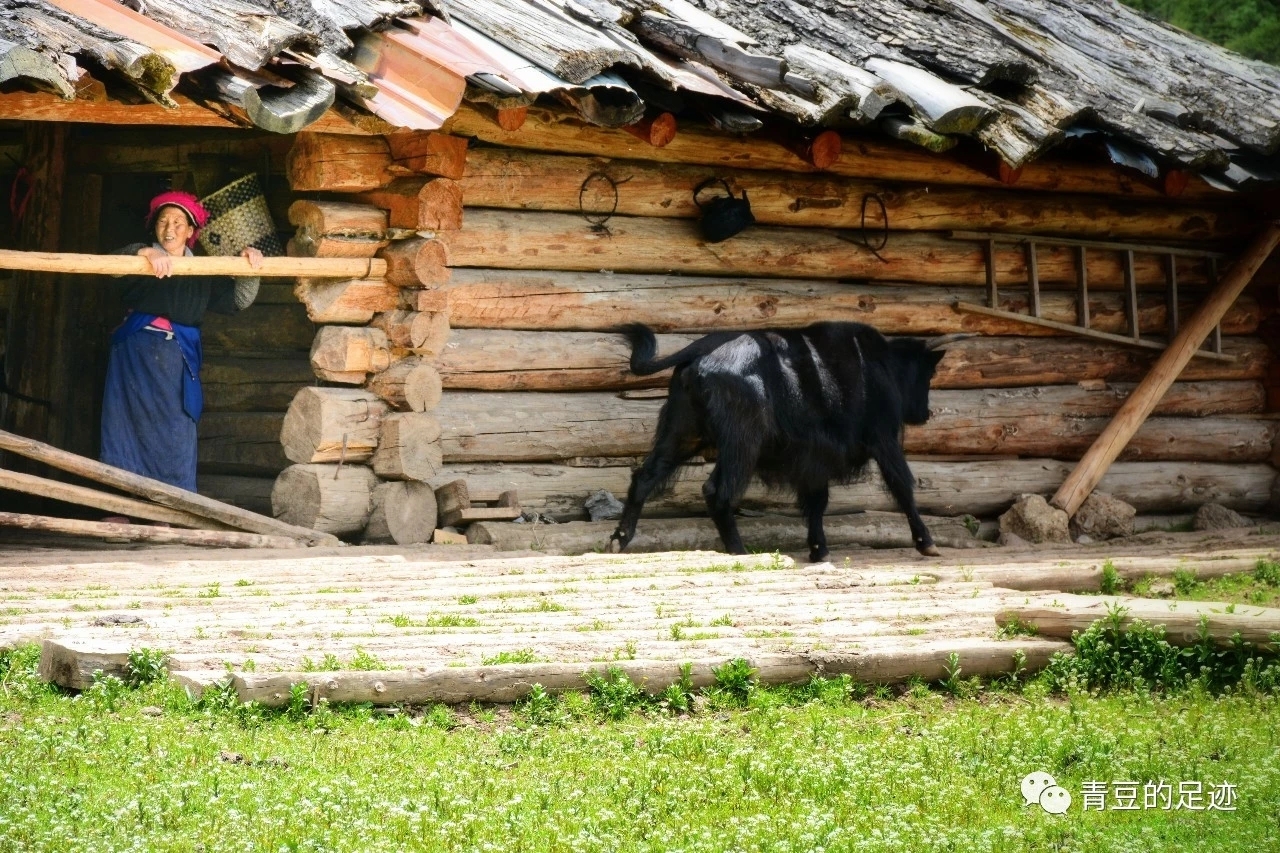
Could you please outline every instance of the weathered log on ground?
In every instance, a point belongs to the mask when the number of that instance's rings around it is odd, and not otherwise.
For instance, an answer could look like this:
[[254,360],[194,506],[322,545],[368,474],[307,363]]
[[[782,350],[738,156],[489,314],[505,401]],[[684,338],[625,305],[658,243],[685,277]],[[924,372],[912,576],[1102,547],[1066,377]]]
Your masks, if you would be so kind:
[[432,411],[440,402],[442,394],[442,382],[439,372],[422,356],[409,356],[393,363],[389,368],[371,377],[366,386],[369,391],[397,409],[418,412]]
[[[534,332],[471,330],[454,330],[437,363],[446,388],[492,390],[592,390],[659,387],[668,383],[670,371],[639,377],[629,371],[630,348],[621,335],[600,332]],[[1086,339],[981,338],[951,343],[932,383],[935,388],[1003,387],[1073,383],[1086,380],[1139,380],[1154,357],[1153,353]],[[1260,341],[1228,338],[1225,342],[1225,351],[1239,356],[1235,364],[1197,359],[1184,371],[1184,379],[1237,379],[1263,377],[1270,355]],[[698,337],[693,335],[657,335],[659,354],[673,353]]]
[[[624,132],[586,125],[564,111],[530,106],[525,124],[516,132],[505,132],[465,103],[445,126],[449,132],[510,148],[735,169],[753,169],[813,172],[815,168],[778,141],[754,137],[740,138],[730,146],[724,133],[705,127],[683,123],[678,135],[663,148],[654,148]],[[934,184],[964,184],[1005,190],[994,168],[987,172],[956,157],[939,157],[917,147],[862,135],[845,139],[839,159],[828,168],[832,174],[886,181],[906,181]],[[1077,192],[1161,199],[1163,193],[1130,170],[1090,163],[1043,159],[1025,165],[1013,189]],[[1222,193],[1194,177],[1180,196],[1169,203],[1206,198],[1222,199]]]
[[188,529],[136,524],[127,524],[69,519],[19,513],[0,512],[0,526],[99,539],[196,546],[232,548],[297,548],[305,546],[305,542],[287,537],[228,530]]
[[996,614],[996,624],[1003,626],[1015,620],[1035,626],[1040,636],[1070,639],[1075,631],[1083,632],[1096,622],[1109,620],[1109,609],[1117,604],[1125,609],[1119,625],[1126,630],[1139,620],[1153,627],[1164,627],[1164,637],[1173,645],[1188,646],[1200,641],[1202,619],[1207,621],[1207,633],[1215,645],[1225,648],[1232,647],[1235,636],[1264,650],[1275,651],[1280,644],[1276,639],[1280,634],[1280,609],[1238,604],[1231,612],[1225,603],[1151,600],[1125,597],[1067,596],[1058,596],[1054,607],[1047,602],[1037,602],[1005,608]]
[[[755,219],[762,224],[826,228],[881,228],[886,220],[893,230],[964,230],[981,221],[988,230],[1015,233],[1057,234],[1081,237],[1142,239],[1147,242],[1200,240],[1240,236],[1250,228],[1250,217],[1240,208],[1221,206],[1170,205],[1163,199],[1123,200],[1076,194],[1032,193],[1008,188],[994,189],[879,182],[831,175],[721,169],[715,175],[727,180],[736,196],[747,190]],[[477,148],[470,153],[462,186],[467,207],[579,212],[582,176],[598,171],[625,185],[618,195],[617,215],[696,219],[702,215],[693,200],[693,191],[708,175],[705,167],[635,160],[607,160],[495,148]],[[872,200],[863,219],[863,199],[870,195],[884,202],[884,211]]]
[[280,435],[284,414],[279,412],[213,412],[204,414],[198,427],[197,461],[199,473],[256,476],[273,476],[288,466],[289,462],[280,443]]
[[413,311],[397,310],[376,315],[370,325],[384,331],[393,347],[412,350],[417,355],[436,356],[441,353],[451,334],[450,320],[446,311]]
[[363,462],[370,458],[377,447],[382,419],[387,412],[387,405],[370,392],[359,389],[309,387],[298,392],[285,415],[279,438],[287,459],[297,463],[340,462]]
[[439,287],[448,283],[452,272],[447,267],[444,246],[436,240],[413,238],[394,242],[378,255],[387,263],[386,281],[398,287],[414,288],[419,287]]
[[306,358],[301,355],[286,354],[279,358],[236,358],[218,357],[205,359],[201,373],[201,381],[205,393],[205,412],[245,412],[284,411],[299,389],[315,383],[315,376]]
[[270,517],[272,513],[271,500],[271,493],[275,477],[262,477],[209,474],[200,473],[197,479],[197,491],[202,495]]
[[462,186],[459,182],[445,178],[426,179],[420,178],[407,178],[394,181],[384,188],[358,194],[355,198],[360,201],[383,209],[390,227],[414,230],[444,231],[462,228],[464,198]]
[[[607,233],[592,230],[580,215],[476,209],[467,214],[467,228],[438,234],[448,266],[545,270],[665,273],[711,276],[747,276],[913,282],[940,285],[985,285],[987,277],[984,246],[976,241],[956,240],[920,232],[891,232],[887,244],[875,253],[833,231],[755,225],[738,237],[720,243],[706,244],[696,225],[688,221],[616,216],[609,220]],[[1073,248],[1040,246],[1037,256],[1040,284],[1076,287],[1076,252]],[[1118,252],[1094,251],[1086,256],[1090,288],[1117,289],[1124,285],[1124,266]],[[999,282],[1027,282],[1026,252],[1007,244],[997,247],[995,270]],[[1135,280],[1141,285],[1164,289],[1166,278],[1162,257],[1142,253],[1134,259]],[[1179,264],[1179,284],[1198,286],[1207,283],[1205,264],[1188,258]]]
[[421,482],[391,482],[379,484],[373,491],[371,515],[361,541],[368,543],[394,543],[400,545],[416,544],[430,541],[437,523],[437,509],[434,491],[428,484]]
[[[468,543],[495,545],[498,551],[534,550],[550,554],[573,555],[607,551],[610,536],[617,527],[617,521],[578,521],[561,524],[540,524],[485,521],[472,524],[467,531]],[[824,518],[824,528],[830,547],[855,545],[876,548],[913,548],[914,544],[905,517],[897,513],[868,512],[852,515],[829,515]],[[645,519],[627,551],[636,553],[697,550],[722,552],[723,546],[713,523],[707,518]],[[772,516],[737,519],[745,543],[754,551],[796,551],[807,547],[804,520],[793,517]],[[925,521],[936,542],[942,547],[957,548],[983,547],[960,519],[926,516]]]
[[110,643],[94,642],[85,638],[43,639],[39,664],[39,675],[42,680],[70,690],[87,690],[94,682],[98,673],[125,679],[131,649],[123,643]]
[[311,322],[321,324],[348,324],[363,325],[368,323],[376,313],[396,309],[401,301],[398,287],[389,281],[381,279],[328,280],[310,279],[299,279],[294,291],[298,299],[305,306],[307,315]]
[[381,247],[386,247],[387,213],[374,205],[304,200],[298,200],[289,207],[289,222],[298,228],[289,245],[291,255],[299,257],[373,257]]
[[[288,705],[293,684],[308,684],[312,702],[396,705],[454,704],[471,702],[514,703],[528,696],[535,684],[552,693],[589,688],[588,675],[601,676],[608,667],[621,670],[633,683],[653,696],[687,677],[694,690],[715,685],[714,671],[726,662],[719,659],[690,660],[687,675],[681,662],[622,660],[605,663],[534,663],[414,670],[255,673],[239,672],[231,680],[240,702],[256,702],[270,708]],[[1043,668],[1055,653],[1071,651],[1069,642],[1023,637],[1014,642],[972,638],[902,643],[890,648],[868,648],[849,653],[769,654],[752,655],[748,660],[760,685],[803,684],[817,674],[831,676],[848,675],[859,682],[892,684],[919,678],[932,682],[946,677],[954,655],[960,660],[965,674],[990,677],[1010,673],[1019,665],[1027,675]],[[1022,651],[1021,659],[1015,663],[1014,651]]]
[[[1132,505],[1142,513],[1191,512],[1204,503],[1216,502],[1242,512],[1259,511],[1269,503],[1277,472],[1268,464],[1241,464],[1122,462],[1114,464],[1098,488]],[[1041,459],[1028,459],[975,462],[937,462],[917,458],[909,463],[915,479],[915,495],[921,511],[939,515],[998,516],[1023,493],[1051,494],[1068,475],[1072,463]],[[586,519],[584,500],[600,488],[620,497],[626,494],[631,478],[631,467],[579,467],[551,464],[445,464],[433,484],[465,479],[473,492],[497,493],[518,488],[522,506],[565,521]],[[646,515],[660,516],[705,514],[707,508],[700,488],[713,470],[709,464],[683,466],[674,478],[672,492],[653,496],[645,506]],[[864,480],[845,486],[832,486],[828,512],[834,514],[871,510],[897,511],[873,464]],[[754,480],[741,503],[746,509],[785,514],[798,513],[793,495],[784,491],[771,492]]]
[[201,328],[203,350],[208,359],[228,357],[239,358],[249,354],[270,354],[273,358],[282,353],[292,353],[302,357],[308,352],[316,331],[304,308],[290,290],[287,304],[256,304],[234,315],[208,314]]
[[[611,393],[457,392],[446,394],[435,412],[442,426],[441,445],[445,462],[552,461],[585,456],[640,456],[649,452],[664,399],[622,399]],[[1007,390],[935,391],[930,398],[930,422],[905,429],[904,448],[911,454],[1007,454],[1064,459],[1079,458],[1124,399],[1113,390],[1088,391],[1075,385]],[[1125,459],[1252,462],[1269,460],[1280,421],[1269,417],[1237,414],[1202,417],[1155,417],[1146,422],[1125,451]],[[1161,409],[1174,415],[1203,410],[1194,389],[1184,389]]]
[[135,518],[147,519],[181,527],[214,530],[229,529],[226,525],[186,512],[104,491],[16,471],[0,469],[0,489],[37,496]]
[[[754,279],[476,269],[456,269],[447,287],[451,325],[455,328],[528,330],[597,331],[616,328],[620,317],[671,332],[797,327],[820,321],[851,321],[868,323],[886,334],[936,335],[957,332],[977,332],[992,335],[1061,336],[1059,331],[1001,318],[955,311],[956,301],[986,304],[984,288],[848,284],[816,280]],[[1091,329],[1122,334],[1130,330],[1121,294],[1093,292],[1089,300]],[[1261,315],[1257,301],[1244,296],[1223,320],[1224,335],[1254,334]],[[1042,317],[1071,324],[1077,321],[1076,292],[1048,291],[1041,293]],[[1166,304],[1162,293],[1139,297],[1139,324],[1146,335],[1165,328]],[[1026,284],[1008,284],[999,291],[1001,310],[1030,314]],[[1199,296],[1184,291],[1180,315],[1188,316]]]
[[360,532],[368,523],[372,509],[372,494],[378,480],[369,468],[361,465],[298,464],[285,469],[276,480],[272,492],[273,515],[278,519],[299,526],[338,535],[348,535]]
[[376,474],[383,479],[424,481],[434,478],[442,466],[443,460],[440,442],[441,426],[434,414],[423,412],[394,412],[382,417],[378,446],[370,462]]
[[310,364],[317,377],[332,382],[357,385],[363,384],[368,373],[375,373],[390,367],[392,356],[387,336],[381,329],[365,327],[322,326],[317,332],[310,354]]

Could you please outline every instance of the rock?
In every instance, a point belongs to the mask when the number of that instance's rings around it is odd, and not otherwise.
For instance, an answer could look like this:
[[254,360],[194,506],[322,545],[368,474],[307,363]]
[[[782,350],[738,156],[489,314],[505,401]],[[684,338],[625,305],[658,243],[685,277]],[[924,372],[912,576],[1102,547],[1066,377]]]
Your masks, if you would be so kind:
[[598,490],[588,497],[585,502],[585,506],[592,521],[610,520],[619,518],[623,511],[623,505],[608,490]]
[[1167,580],[1153,581],[1149,587],[1147,592],[1148,596],[1165,598],[1173,596],[1175,589],[1173,582]]
[[1001,531],[998,536],[997,541],[999,545],[1012,548],[1027,548],[1031,544],[1014,533],[1006,531]]
[[1044,497],[1034,494],[1023,494],[999,519],[1001,534],[1011,533],[1030,543],[1036,544],[1045,542],[1070,543],[1067,514],[1061,510],[1050,506]]
[[1095,540],[1087,534],[1082,533],[1075,536],[1075,543],[1083,545],[1092,544]]
[[1197,511],[1193,520],[1193,529],[1199,531],[1218,530],[1253,526],[1253,522],[1233,510],[1218,504],[1211,503],[1202,505]]
[[1093,492],[1086,498],[1070,521],[1069,531],[1078,541],[1082,534],[1089,536],[1092,542],[1119,537],[1133,536],[1136,510],[1133,506],[1108,494],[1100,492]]

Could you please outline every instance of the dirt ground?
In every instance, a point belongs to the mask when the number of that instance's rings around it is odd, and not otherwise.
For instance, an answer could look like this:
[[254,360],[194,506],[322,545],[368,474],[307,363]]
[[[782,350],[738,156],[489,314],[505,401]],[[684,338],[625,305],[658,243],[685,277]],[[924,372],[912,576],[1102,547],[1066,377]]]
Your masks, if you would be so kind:
[[488,546],[358,547],[244,551],[145,546],[112,546],[33,538],[0,542],[0,646],[52,637],[95,644],[167,650],[175,668],[271,671],[379,665],[387,669],[455,667],[530,660],[571,663],[628,659],[672,661],[788,653],[856,652],[962,640],[996,642],[994,614],[1003,607],[1055,594],[1098,589],[1103,561],[1110,560],[1122,576],[1169,575],[1181,567],[1203,576],[1250,570],[1258,558],[1280,554],[1280,536],[1248,528],[1210,533],[1145,533],[1124,541],[1033,549],[944,550],[942,558],[924,558],[908,550],[841,550],[824,563],[806,564],[802,554],[738,558],[707,552],[566,557],[492,551]]

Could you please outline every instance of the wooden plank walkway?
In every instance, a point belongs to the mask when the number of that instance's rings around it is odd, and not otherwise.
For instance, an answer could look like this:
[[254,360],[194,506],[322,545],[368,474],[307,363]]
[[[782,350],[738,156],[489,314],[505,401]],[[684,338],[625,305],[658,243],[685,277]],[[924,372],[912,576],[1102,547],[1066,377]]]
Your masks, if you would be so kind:
[[[311,552],[213,554],[186,550],[69,554],[67,561],[25,559],[0,552],[0,646],[49,637],[82,645],[161,649],[171,654],[171,669],[270,673],[333,668],[350,669],[358,657],[375,659],[379,669],[431,671],[480,667],[525,660],[580,666],[608,661],[667,662],[803,657],[820,663],[824,658],[917,651],[944,661],[950,644],[971,654],[989,646],[1032,649],[1040,660],[1062,642],[1021,637],[1016,642],[996,640],[996,613],[1032,603],[1053,604],[1053,590],[1096,590],[1101,571],[1099,555],[1079,549],[1063,560],[1060,554],[966,552],[951,559],[926,561],[906,552],[854,552],[848,560],[810,565],[777,555],[733,557],[707,552],[567,557],[493,555],[473,546],[459,551],[437,546],[417,549],[357,548]],[[1168,574],[1193,565],[1200,576],[1250,570],[1258,558],[1276,553],[1266,548],[1114,557],[1123,575]]]

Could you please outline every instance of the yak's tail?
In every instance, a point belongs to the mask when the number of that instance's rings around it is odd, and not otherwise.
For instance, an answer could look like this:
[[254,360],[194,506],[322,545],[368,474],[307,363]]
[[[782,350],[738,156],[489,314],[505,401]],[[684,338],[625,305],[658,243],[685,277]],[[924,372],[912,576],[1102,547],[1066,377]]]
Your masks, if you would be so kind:
[[690,363],[719,344],[708,346],[710,336],[695,341],[677,352],[662,358],[656,358],[657,342],[653,331],[645,325],[636,323],[624,326],[619,331],[627,337],[632,347],[632,354],[630,360],[630,371],[636,375],[650,375],[674,366],[680,366]]

